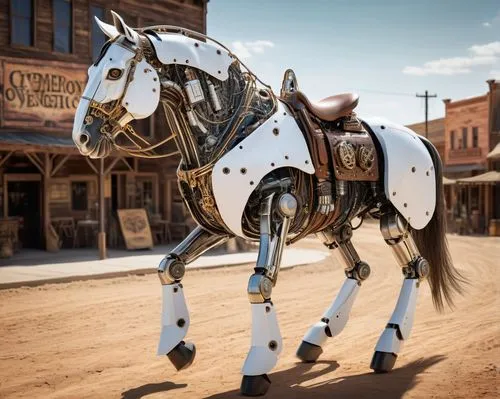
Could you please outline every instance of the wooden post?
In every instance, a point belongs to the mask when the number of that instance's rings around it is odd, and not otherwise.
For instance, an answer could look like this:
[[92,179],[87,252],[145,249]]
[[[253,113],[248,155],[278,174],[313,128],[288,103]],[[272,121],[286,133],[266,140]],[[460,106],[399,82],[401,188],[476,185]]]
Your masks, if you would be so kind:
[[99,177],[99,227],[98,240],[99,256],[101,260],[107,258],[106,238],[105,225],[105,177],[104,162],[104,158],[101,158],[100,161],[98,179]]
[[58,244],[59,237],[54,232],[51,224],[50,199],[50,183],[52,172],[52,160],[49,152],[44,153],[43,172],[43,227],[45,243],[45,247],[46,251],[51,252],[55,252],[59,250],[59,242]]

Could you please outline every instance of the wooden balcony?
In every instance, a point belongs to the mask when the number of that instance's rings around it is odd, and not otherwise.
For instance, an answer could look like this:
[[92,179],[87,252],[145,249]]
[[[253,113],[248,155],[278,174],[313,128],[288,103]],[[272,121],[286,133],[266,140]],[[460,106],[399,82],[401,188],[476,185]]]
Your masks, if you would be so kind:
[[467,158],[476,158],[481,156],[482,152],[480,147],[472,147],[474,148],[454,149],[450,149],[448,154],[450,160],[460,159]]

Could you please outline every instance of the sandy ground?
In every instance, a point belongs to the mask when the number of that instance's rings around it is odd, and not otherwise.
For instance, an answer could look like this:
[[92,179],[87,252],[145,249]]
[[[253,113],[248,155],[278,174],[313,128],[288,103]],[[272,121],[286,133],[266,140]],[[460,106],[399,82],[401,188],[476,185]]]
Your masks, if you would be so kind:
[[[186,370],[177,373],[168,360],[155,355],[160,326],[160,286],[155,275],[125,277],[0,291],[0,397],[77,398],[231,398],[237,396],[241,377],[239,373],[250,342],[250,309],[246,295],[246,285],[252,267],[234,267],[222,269],[189,272],[183,281],[191,313],[191,325],[188,338],[196,344],[198,352],[194,364]],[[500,238],[449,237],[456,265],[469,277],[471,284],[465,297],[458,298],[456,311],[439,314],[434,311],[427,283],[421,289],[413,333],[399,357],[394,372],[383,375],[372,374],[369,365],[374,346],[389,317],[397,298],[402,276],[375,227],[368,225],[356,232],[355,242],[361,257],[372,265],[372,276],[362,287],[347,326],[341,335],[329,341],[319,363],[310,365],[296,363],[294,353],[308,327],[319,319],[343,282],[343,271],[333,258],[314,265],[283,271],[273,294],[284,341],[284,349],[276,369],[269,375],[273,382],[267,398],[401,398],[455,398],[498,397],[498,363],[500,359],[499,288]],[[315,246],[308,240],[304,246]]]

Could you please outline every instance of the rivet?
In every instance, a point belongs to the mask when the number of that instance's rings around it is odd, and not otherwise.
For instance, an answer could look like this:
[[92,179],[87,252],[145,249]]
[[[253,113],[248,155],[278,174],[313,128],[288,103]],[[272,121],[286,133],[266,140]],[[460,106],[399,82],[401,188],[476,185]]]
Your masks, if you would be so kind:
[[196,47],[199,47],[199,44],[198,43],[194,43],[195,48]]
[[275,163],[271,163],[271,167],[274,167],[275,165]]
[[173,289],[174,293],[178,292],[178,287],[174,287]]
[[177,326],[181,328],[186,324],[185,320],[182,318],[180,318],[177,322]]
[[230,173],[230,169],[228,167],[224,167],[222,171],[223,171],[224,174],[228,174]]
[[283,115],[286,116],[287,115],[286,112],[283,112]]
[[268,346],[270,350],[275,351],[277,348],[277,342],[273,340],[269,342]]
[[279,128],[274,128],[273,130],[273,134],[276,136],[280,135],[279,134]]
[[275,118],[274,123],[278,123],[278,119],[277,121]]
[[396,192],[395,191],[391,194],[394,196],[396,196]]
[[152,79],[156,82],[157,80],[156,76],[155,78]]
[[385,129],[385,126],[383,125],[382,124],[381,129]]
[[307,160],[306,159],[305,164],[309,164],[309,161]]
[[415,167],[412,167],[411,171],[413,172],[411,173],[415,173],[416,169]]
[[177,62],[177,61],[174,57],[173,62]]
[[247,173],[247,169],[245,168],[241,168],[240,170],[241,174],[246,174]]
[[254,182],[252,181],[250,181],[250,185],[254,185]]
[[108,59],[111,61],[114,59],[110,58]]
[[288,160],[289,158],[289,156],[287,155],[285,155],[285,159]]
[[428,172],[427,170],[426,175],[429,176],[429,171]]
[[427,212],[426,210],[426,216],[430,215],[429,214],[428,210]]
[[218,74],[221,74],[221,71],[219,69]]
[[221,51],[219,50],[217,50],[217,54],[220,55],[221,53]]
[[272,309],[268,306],[265,307],[266,313],[269,313],[271,310]]
[[243,149],[243,145],[242,147],[240,144],[239,149]]
[[403,204],[405,208],[407,207],[407,203],[405,203]]
[[124,104],[127,106],[130,104],[127,102]]
[[188,63],[189,65],[189,60],[188,59],[185,61],[187,65]]
[[151,90],[154,92],[156,92],[156,89],[154,88]]

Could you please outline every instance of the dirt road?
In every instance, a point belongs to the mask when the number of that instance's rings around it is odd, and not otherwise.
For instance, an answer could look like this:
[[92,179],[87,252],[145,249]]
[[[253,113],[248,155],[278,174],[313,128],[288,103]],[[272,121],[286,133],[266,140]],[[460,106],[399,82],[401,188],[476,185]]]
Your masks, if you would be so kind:
[[[160,285],[155,275],[137,276],[0,291],[0,397],[61,398],[236,398],[241,378],[239,372],[250,342],[250,309],[246,295],[246,286],[252,267],[237,267],[222,269],[190,272],[183,281],[191,314],[191,325],[188,337],[197,345],[197,357],[190,369],[177,373],[166,358],[155,356],[160,327]],[[433,310],[428,285],[424,284],[420,293],[413,333],[396,364],[397,369],[387,375],[374,375],[369,368],[373,348],[389,317],[397,298],[402,276],[375,225],[366,225],[356,234],[355,243],[360,254],[372,267],[372,275],[361,288],[348,325],[341,335],[329,341],[319,363],[310,365],[296,363],[295,350],[309,326],[319,319],[343,282],[343,272],[335,259],[331,258],[319,264],[283,271],[273,294],[283,337],[284,348],[277,367],[269,376],[273,382],[267,398],[445,398],[498,398],[498,363],[500,359],[499,295],[500,238],[450,237],[452,253],[458,267],[472,282],[465,297],[457,299],[457,310],[440,315]]]

